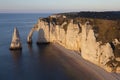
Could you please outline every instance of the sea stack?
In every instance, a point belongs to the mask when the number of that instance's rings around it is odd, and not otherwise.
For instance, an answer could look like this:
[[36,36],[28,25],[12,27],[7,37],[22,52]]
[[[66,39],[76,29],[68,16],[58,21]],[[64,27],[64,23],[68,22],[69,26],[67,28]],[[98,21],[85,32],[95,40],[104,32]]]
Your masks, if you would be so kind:
[[19,33],[16,27],[15,26],[14,31],[12,38],[12,41],[10,46],[10,50],[21,50],[22,48],[21,42],[20,39]]

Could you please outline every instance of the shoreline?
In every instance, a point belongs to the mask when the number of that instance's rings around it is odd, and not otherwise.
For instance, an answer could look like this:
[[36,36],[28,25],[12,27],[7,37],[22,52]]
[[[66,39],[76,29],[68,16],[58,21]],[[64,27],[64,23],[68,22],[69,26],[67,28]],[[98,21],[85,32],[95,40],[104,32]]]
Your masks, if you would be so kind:
[[73,60],[74,60],[74,63],[75,61],[77,65],[80,69],[81,66],[85,68],[84,69],[88,70],[87,71],[92,73],[92,74],[97,76],[99,78],[97,79],[104,80],[119,80],[120,78],[120,74],[118,73],[112,73],[114,72],[110,73],[106,71],[102,68],[84,59],[80,56],[80,54],[72,50],[67,49],[58,43],[53,43],[52,46],[53,44],[55,48],[59,49],[62,53],[60,54],[63,54],[69,57]]

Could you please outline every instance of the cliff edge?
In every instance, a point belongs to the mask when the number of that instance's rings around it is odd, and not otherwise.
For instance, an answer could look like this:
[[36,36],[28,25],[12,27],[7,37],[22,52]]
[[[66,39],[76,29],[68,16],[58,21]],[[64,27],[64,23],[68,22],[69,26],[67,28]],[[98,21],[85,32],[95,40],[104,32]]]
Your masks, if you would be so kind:
[[60,44],[66,48],[72,50],[78,51],[83,58],[101,67],[110,72],[120,72],[120,41],[119,43],[120,37],[120,27],[119,25],[120,21],[118,20],[109,20],[101,19],[83,18],[78,17],[74,18],[67,18],[69,17],[62,15],[58,14],[56,15],[52,15],[47,18],[40,18],[37,23],[31,30],[27,38],[27,40],[30,44],[32,41],[32,35],[34,31],[38,31],[39,33],[37,43],[41,43],[56,42]]

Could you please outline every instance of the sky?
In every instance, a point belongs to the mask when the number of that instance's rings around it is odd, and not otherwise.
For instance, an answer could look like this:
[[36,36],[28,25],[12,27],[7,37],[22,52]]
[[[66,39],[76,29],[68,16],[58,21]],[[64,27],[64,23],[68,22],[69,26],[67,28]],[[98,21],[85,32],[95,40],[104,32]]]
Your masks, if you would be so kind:
[[87,11],[116,11],[120,10],[120,0],[0,0],[0,13],[52,13],[67,12],[72,12]]

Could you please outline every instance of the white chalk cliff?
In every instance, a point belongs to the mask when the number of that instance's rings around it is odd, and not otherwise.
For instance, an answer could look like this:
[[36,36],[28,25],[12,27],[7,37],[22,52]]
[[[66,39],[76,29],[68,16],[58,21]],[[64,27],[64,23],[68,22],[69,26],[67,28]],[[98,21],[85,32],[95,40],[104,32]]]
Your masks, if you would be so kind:
[[109,43],[103,44],[101,43],[103,42],[96,42],[96,40],[94,32],[92,29],[92,26],[88,24],[84,24],[86,25],[81,25],[82,29],[82,31],[81,36],[82,34],[81,43],[81,54],[83,58],[92,62],[101,66],[105,68],[104,66],[106,66],[106,63],[109,61],[114,59],[115,58],[113,52],[113,51],[110,44]]
[[[62,45],[68,49],[72,50],[79,51],[82,57],[87,60],[105,69],[110,72],[114,70],[113,69],[111,66],[107,65],[106,64],[110,61],[114,60],[115,58],[112,47],[111,47],[110,43],[106,43],[104,44],[100,41],[101,42],[97,42],[96,39],[95,34],[92,28],[92,25],[89,24],[89,22],[84,23],[86,24],[77,23],[79,24],[74,24],[72,19],[68,24],[67,22],[63,22],[63,24],[62,25],[52,24],[55,22],[50,22],[44,21],[41,19],[39,19],[37,25],[36,23],[37,27],[34,27],[34,30],[32,29],[28,37],[28,42],[31,41],[32,36],[31,32],[34,32],[36,29],[39,33],[39,34],[37,42],[45,42],[43,43],[48,42],[56,42]],[[64,27],[67,23],[67,31],[65,31]],[[119,72],[120,70],[119,68],[115,69],[118,70],[115,72]],[[80,33],[80,29],[81,27],[82,31]]]
[[15,50],[22,49],[22,47],[20,39],[19,33],[16,27],[15,26],[12,38],[12,41],[10,46],[10,50]]

